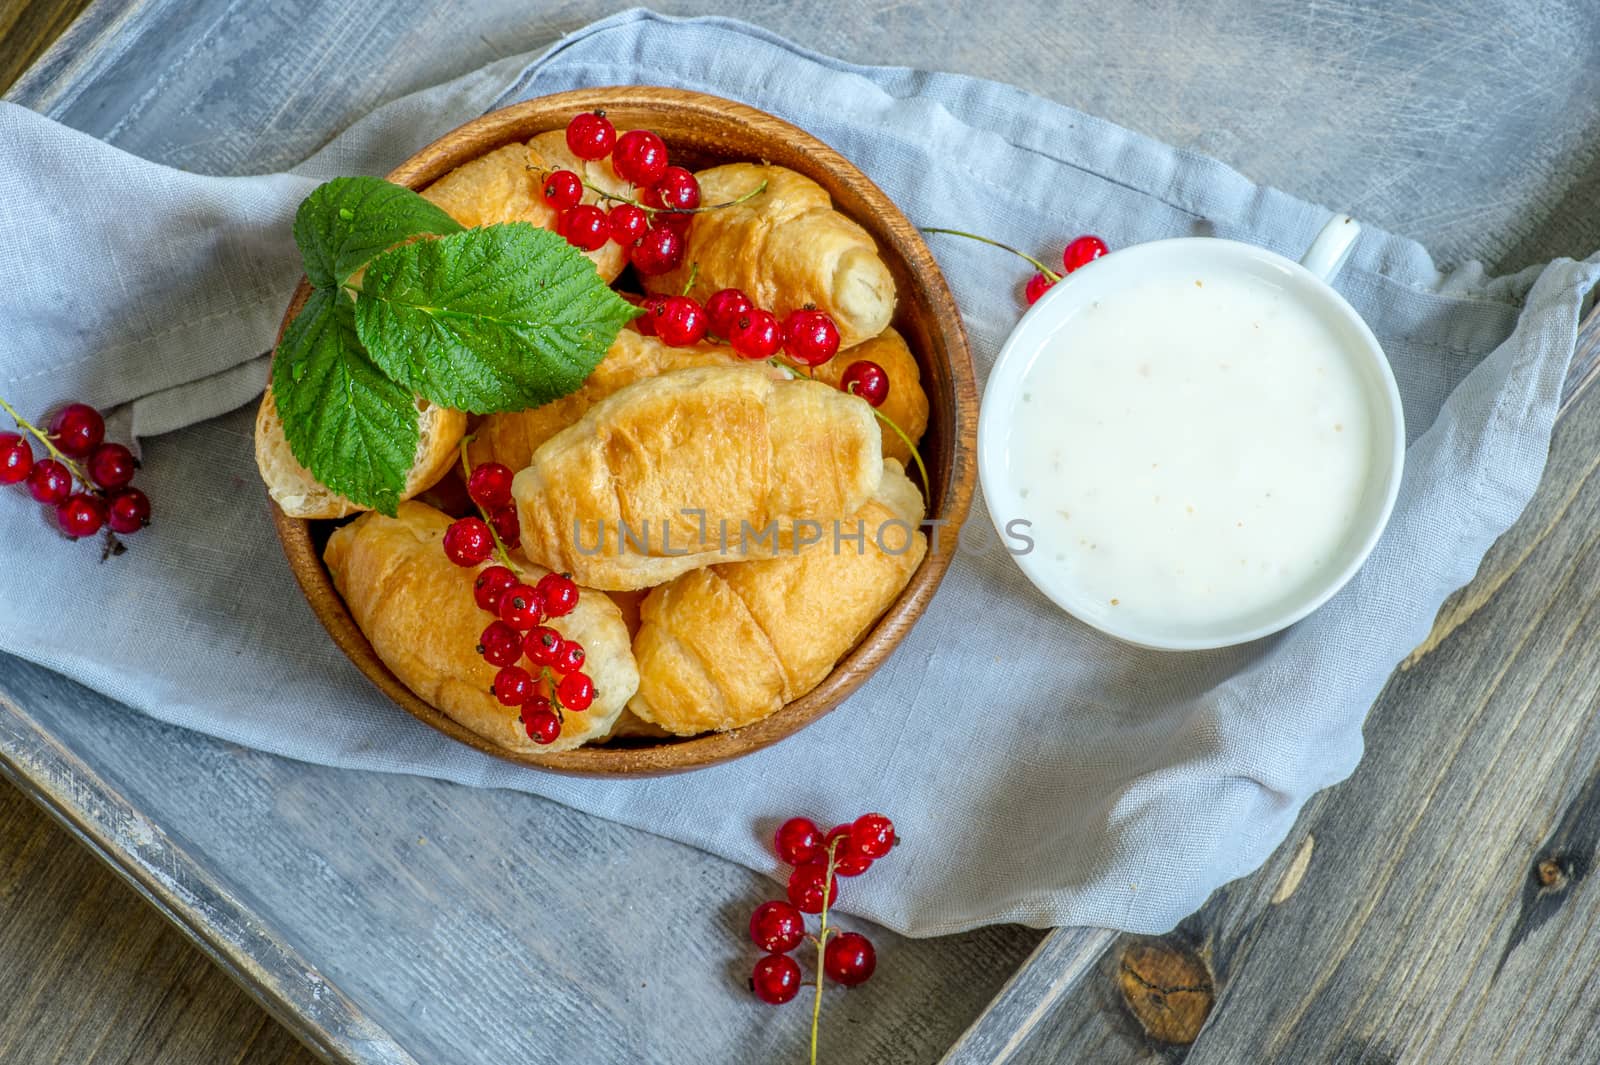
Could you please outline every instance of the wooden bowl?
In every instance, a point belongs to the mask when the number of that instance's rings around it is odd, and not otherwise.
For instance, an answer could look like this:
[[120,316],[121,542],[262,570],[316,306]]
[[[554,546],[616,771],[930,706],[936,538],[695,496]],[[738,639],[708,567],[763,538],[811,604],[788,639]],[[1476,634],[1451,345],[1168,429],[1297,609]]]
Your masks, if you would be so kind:
[[[433,142],[386,176],[391,181],[419,190],[459,165],[495,149],[565,125],[578,112],[602,108],[619,128],[650,128],[664,138],[675,160],[697,168],[722,162],[762,160],[797,170],[822,184],[840,210],[870,231],[894,276],[899,294],[895,322],[918,359],[930,403],[929,426],[920,448],[934,484],[925,487],[940,533],[902,594],[819,686],[764,720],[736,730],[687,739],[584,748],[551,754],[524,754],[499,748],[420,699],[388,670],[354,622],[319,556],[332,523],[289,518],[273,503],[273,518],[291,567],[319,620],[360,670],[401,707],[448,736],[487,753],[536,768],[575,774],[646,775],[683,771],[725,761],[771,745],[833,710],[884,662],[925,609],[953,557],[957,530],[968,513],[976,478],[974,461],[977,403],[974,371],[960,315],[939,269],[917,230],[874,183],[834,150],[798,128],[756,109],[709,95],[660,87],[615,87],[572,91],[536,99],[486,114]],[[279,337],[311,293],[303,279],[285,314]],[[885,707],[883,712],[899,715],[903,708]]]

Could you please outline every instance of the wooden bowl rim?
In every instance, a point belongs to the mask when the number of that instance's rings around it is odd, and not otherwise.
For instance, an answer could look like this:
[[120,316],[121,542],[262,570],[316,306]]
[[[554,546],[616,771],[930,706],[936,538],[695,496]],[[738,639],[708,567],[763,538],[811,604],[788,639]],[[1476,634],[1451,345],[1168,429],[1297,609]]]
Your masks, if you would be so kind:
[[[867,205],[870,218],[857,218],[886,252],[900,258],[930,309],[927,327],[934,351],[922,353],[930,362],[943,355],[951,380],[948,459],[939,468],[945,488],[938,515],[940,532],[903,592],[816,688],[762,720],[739,729],[639,747],[585,747],[542,755],[502,749],[411,692],[383,663],[353,619],[313,543],[310,520],[290,517],[269,499],[274,524],[290,567],[314,612],[336,644],[370,681],[410,714],[453,739],[498,758],[536,769],[583,776],[645,776],[681,772],[721,763],[773,745],[835,709],[883,664],[922,614],[953,559],[959,528],[968,515],[976,482],[974,444],[978,403],[975,372],[960,313],[938,266],[916,228],[880,188],[841,155],[805,131],[756,108],[708,94],[656,86],[621,86],[573,90],[536,98],[483,114],[425,146],[386,176],[392,182],[419,189],[459,165],[507,144],[559,127],[571,113],[602,108],[614,111],[686,111],[714,125],[732,125],[761,139],[781,136],[816,161],[810,176],[824,173]],[[312,291],[303,276],[283,316],[278,340]]]

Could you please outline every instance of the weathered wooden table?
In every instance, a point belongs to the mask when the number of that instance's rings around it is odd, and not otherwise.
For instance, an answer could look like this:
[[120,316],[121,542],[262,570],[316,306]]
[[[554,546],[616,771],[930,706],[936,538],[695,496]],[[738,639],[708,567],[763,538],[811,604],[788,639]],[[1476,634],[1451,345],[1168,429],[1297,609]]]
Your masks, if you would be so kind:
[[[826,1057],[843,1062],[1139,1062],[1598,1061],[1595,887],[1586,881],[1600,832],[1593,658],[1600,403],[1580,368],[1541,494],[1374,707],[1357,777],[1314,800],[1280,853],[1259,873],[1227,887],[1172,936],[1143,941],[1096,931],[999,929],[915,944],[884,935],[880,977],[832,1006]],[[804,1042],[797,1013],[756,1009],[730,975],[747,963],[736,926],[765,883],[712,857],[532,798],[297,765],[155,724],[41,670],[0,660],[0,764],[322,1054],[352,1060],[785,1060]],[[1445,263],[1480,256],[1495,272],[1600,246],[1600,31],[1585,3],[1314,5],[1225,0],[1209,5],[950,5],[933,2],[800,8],[749,0],[716,6],[852,60],[939,67],[999,78],[1233,163],[1252,176],[1425,240]],[[550,39],[619,6],[582,0],[540,12],[505,0],[424,10],[402,0],[246,4],[224,0],[99,0],[10,97],[150,158],[209,172],[248,172],[290,164],[379,101]],[[0,858],[0,916],[25,911],[51,929],[0,928],[0,1060],[221,1061],[227,1039],[251,1040],[256,1061],[283,1051],[252,1019],[217,1040],[107,1039],[106,1014],[148,1024],[136,982],[101,978],[112,994],[69,1002],[96,984],[36,952],[83,942],[109,892],[90,883],[74,907],[27,904],[6,889],[48,882],[37,831]],[[506,996],[462,1010],[448,987],[409,985],[412,954],[443,941],[460,944],[475,987],[505,985]],[[578,920],[537,920],[515,936],[478,919],[504,897],[541,897]],[[482,854],[474,827],[484,818],[512,821],[542,843],[538,855]],[[123,934],[174,998],[184,997],[187,969],[166,945]],[[75,963],[101,974],[129,964],[127,950]]]

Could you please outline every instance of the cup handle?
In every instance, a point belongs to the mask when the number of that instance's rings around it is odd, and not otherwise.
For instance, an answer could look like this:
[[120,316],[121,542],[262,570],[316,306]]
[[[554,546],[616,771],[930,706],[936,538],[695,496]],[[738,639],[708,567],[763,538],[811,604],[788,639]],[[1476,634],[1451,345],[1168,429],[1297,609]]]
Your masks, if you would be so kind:
[[1331,282],[1347,258],[1361,229],[1360,224],[1348,215],[1337,215],[1324,226],[1300,261],[1301,265],[1324,282]]

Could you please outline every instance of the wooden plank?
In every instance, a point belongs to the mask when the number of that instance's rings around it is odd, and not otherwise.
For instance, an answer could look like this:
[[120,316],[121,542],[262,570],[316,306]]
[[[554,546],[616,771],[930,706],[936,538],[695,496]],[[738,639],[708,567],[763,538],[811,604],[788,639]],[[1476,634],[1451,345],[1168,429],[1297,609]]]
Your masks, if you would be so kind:
[[1584,324],[1570,378],[1576,388],[1556,433],[1544,481],[1528,510],[1487,556],[1475,580],[1444,604],[1431,635],[1393,677],[1367,719],[1367,755],[1352,778],[1309,802],[1289,838],[1262,870],[1224,887],[1168,937],[1102,937],[1075,930],[1056,931],[944,1059],[946,1065],[1006,1065],[1083,1060],[1109,1065],[1156,1060],[1202,1065],[1254,1062],[1330,1063],[1600,1061],[1600,890],[1587,882],[1600,836],[1600,732],[1593,709],[1600,697],[1600,476],[1600,390],[1592,386],[1600,347],[1600,312]]

